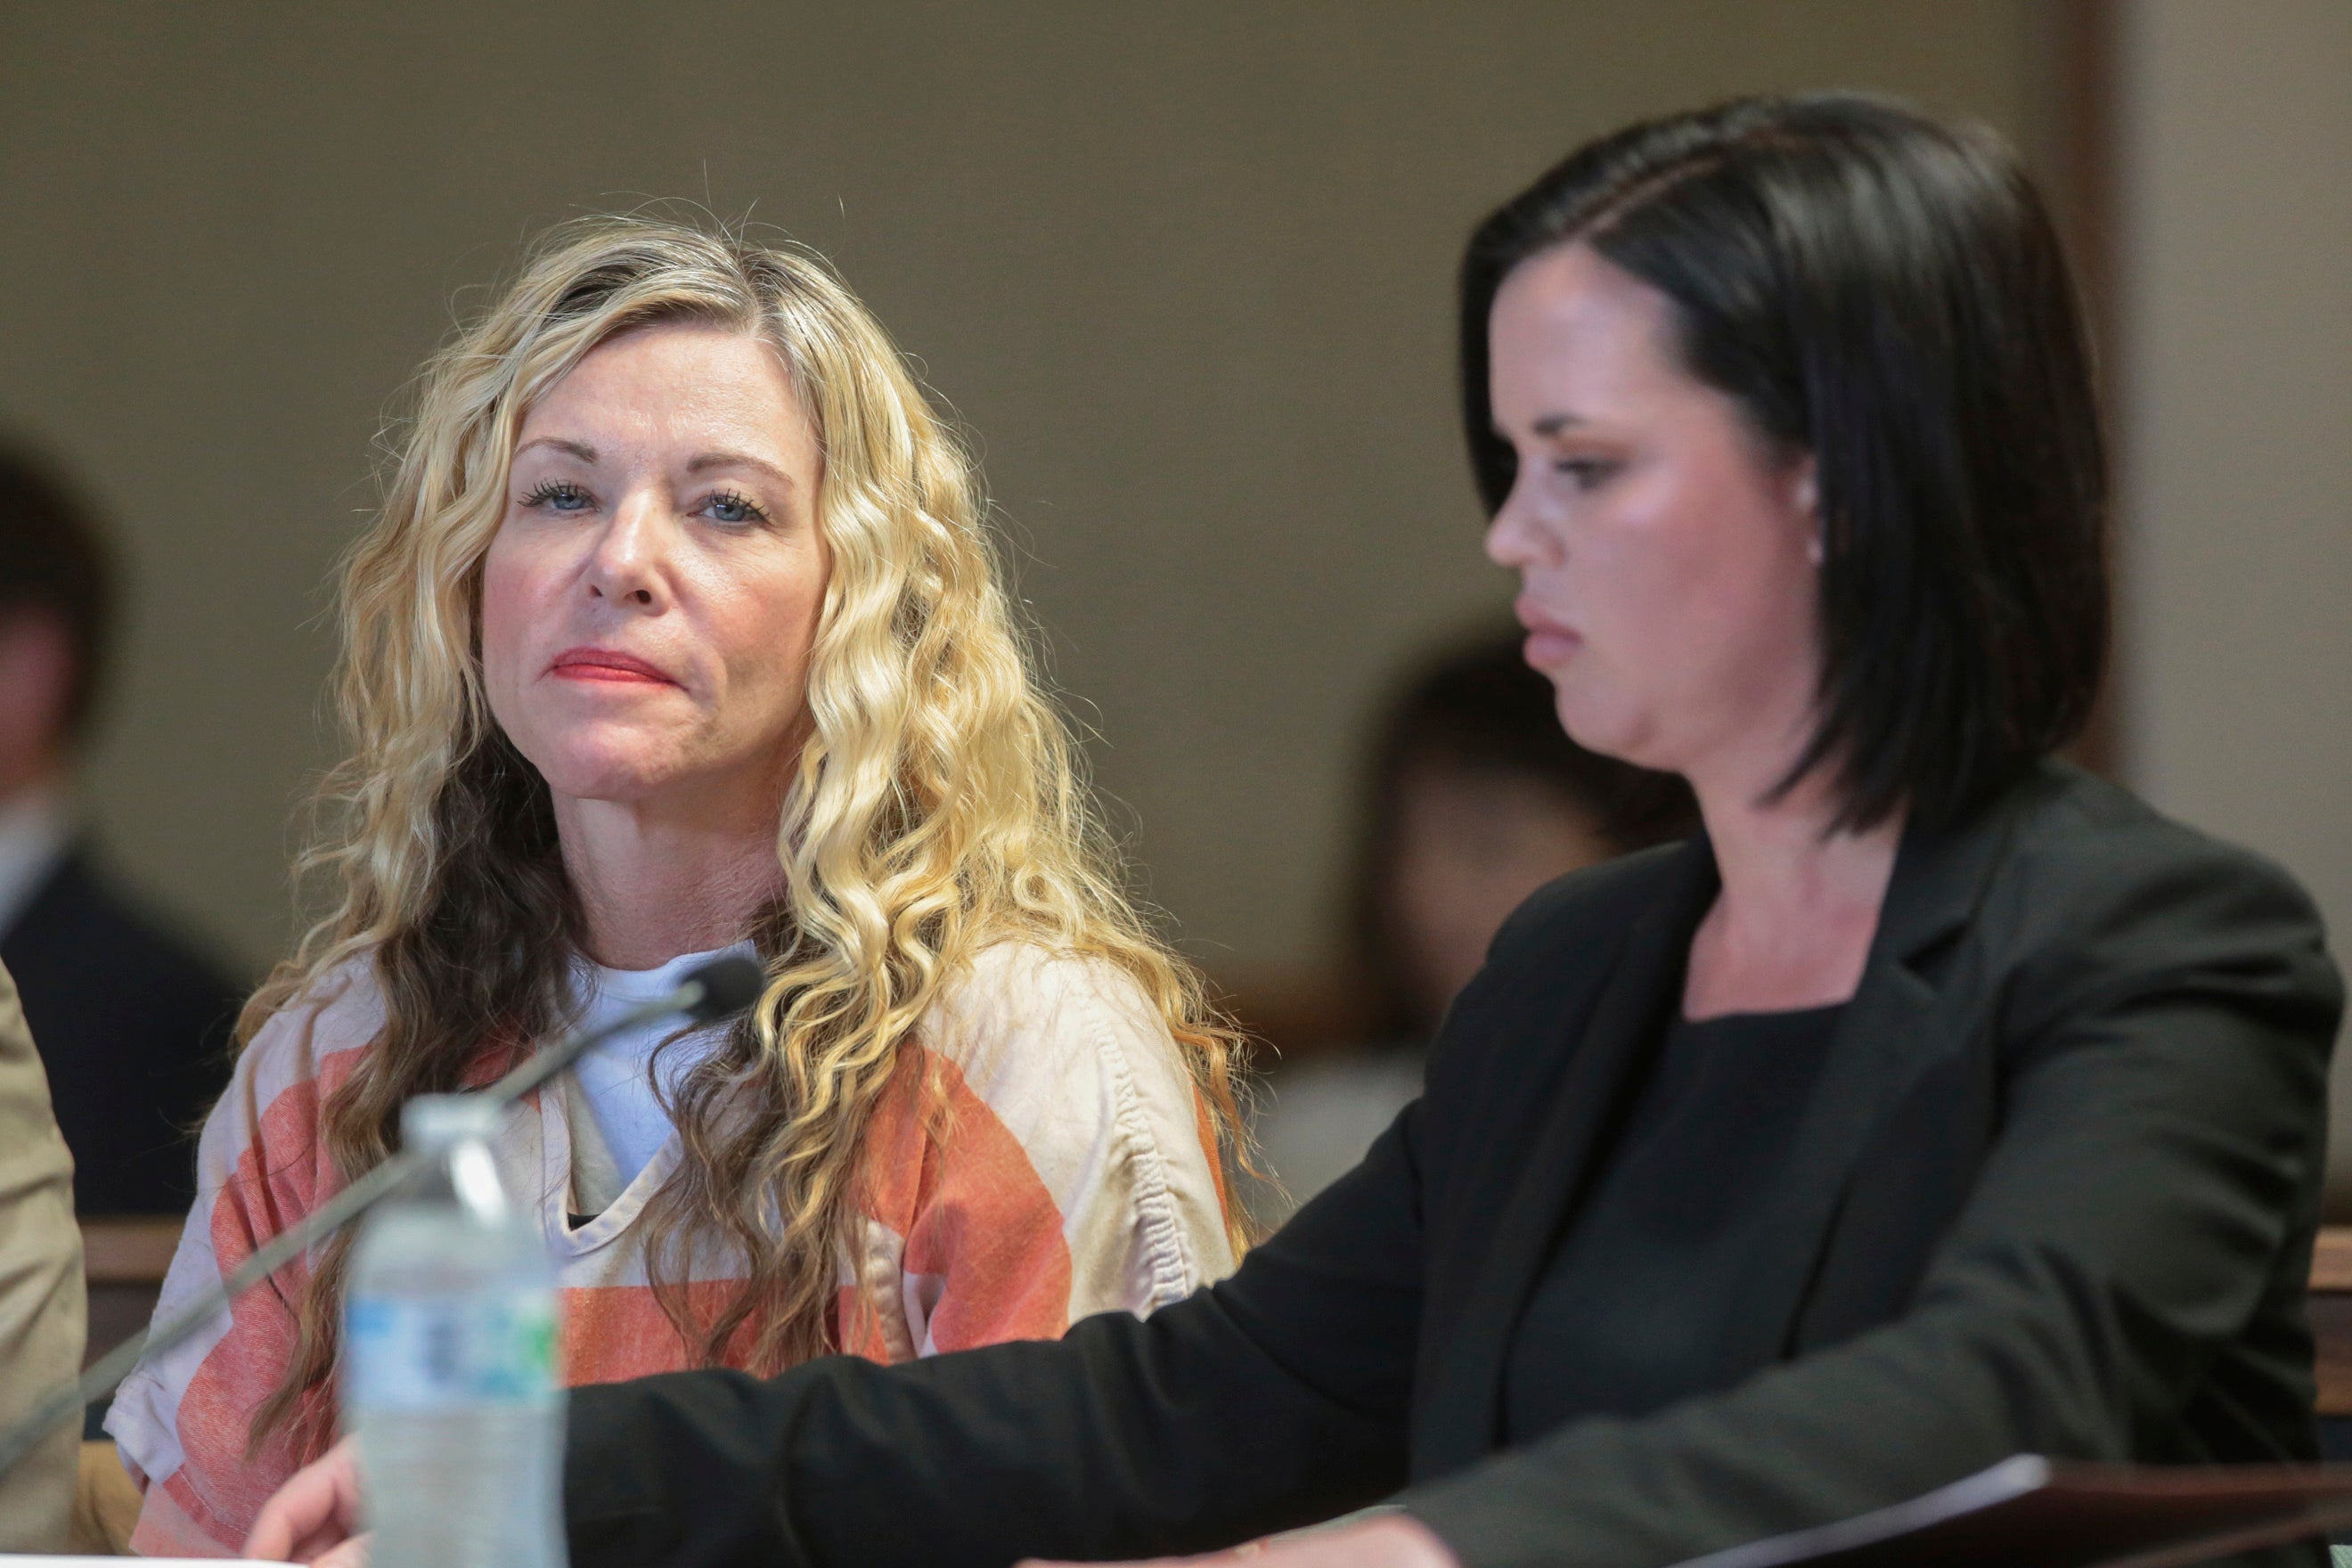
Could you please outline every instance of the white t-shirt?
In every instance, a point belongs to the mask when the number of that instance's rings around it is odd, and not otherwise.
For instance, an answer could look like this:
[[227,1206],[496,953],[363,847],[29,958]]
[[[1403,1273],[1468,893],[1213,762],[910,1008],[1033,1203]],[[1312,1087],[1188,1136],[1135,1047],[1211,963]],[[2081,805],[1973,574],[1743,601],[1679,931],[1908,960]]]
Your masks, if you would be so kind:
[[[571,1206],[579,1215],[601,1215],[656,1156],[673,1135],[674,1126],[654,1089],[656,1072],[666,1093],[716,1047],[726,1026],[706,1026],[685,1036],[665,1051],[660,1048],[680,1031],[673,1017],[622,1032],[584,1054],[565,1079],[562,1088],[573,1133]],[[754,955],[751,942],[746,942],[717,952],[685,954],[652,970],[617,970],[580,960],[573,967],[572,983],[581,1008],[578,1028],[596,1029],[642,1004],[673,993],[693,969],[723,954]]]

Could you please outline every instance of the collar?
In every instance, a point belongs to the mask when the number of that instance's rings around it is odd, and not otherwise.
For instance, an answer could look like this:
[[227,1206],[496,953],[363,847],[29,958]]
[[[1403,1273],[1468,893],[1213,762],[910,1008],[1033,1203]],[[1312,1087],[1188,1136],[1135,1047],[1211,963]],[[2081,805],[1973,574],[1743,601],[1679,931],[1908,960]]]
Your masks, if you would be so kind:
[[[1503,1182],[1495,1231],[1418,1398],[1412,1473],[1422,1480],[1452,1472],[1490,1452],[1498,1438],[1502,1373],[1519,1311],[1606,1143],[1606,1129],[1640,1083],[1642,1068],[1675,1003],[1690,940],[1720,887],[1711,845],[1702,833],[1668,854],[1657,868],[1589,1013],[1569,1038],[1565,1069],[1534,1139],[1517,1153],[1521,1174]],[[1945,1049],[1953,1021],[1915,964],[1941,942],[1965,931],[1983,900],[2023,800],[2063,779],[2047,773],[1945,831],[1906,826],[1861,984],[1841,1016],[1806,1121],[1764,1223],[1775,1238],[1746,1291],[1753,1300],[1724,1352],[1727,1383],[1771,1362],[1788,1340],[1851,1170],[1883,1111],[1921,1067]]]
[[12,928],[68,853],[72,838],[72,816],[64,794],[51,786],[37,785],[0,803],[0,934]]
[[[2021,786],[2005,792],[1988,806],[1956,824],[1935,829],[1908,822],[1902,832],[1869,954],[1869,963],[1911,961],[1966,926],[1976,915],[2009,840],[2014,817],[2028,796],[2063,781],[2064,764],[2048,763]],[[1645,916],[1677,932],[1685,948],[1721,886],[1710,841],[1703,828],[1682,845],[1662,875],[1657,896]]]

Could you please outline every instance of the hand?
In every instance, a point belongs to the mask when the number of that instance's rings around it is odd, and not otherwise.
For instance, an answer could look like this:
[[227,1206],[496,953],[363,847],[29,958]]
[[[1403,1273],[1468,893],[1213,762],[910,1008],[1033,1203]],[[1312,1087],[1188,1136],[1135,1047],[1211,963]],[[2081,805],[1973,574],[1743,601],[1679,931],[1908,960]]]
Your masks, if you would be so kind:
[[346,1438],[318,1460],[293,1475],[265,1504],[241,1552],[246,1558],[308,1563],[314,1568],[364,1568],[369,1537],[358,1532],[360,1510],[358,1469],[353,1438]]
[[[1123,1568],[1174,1568],[1178,1563],[1195,1568],[1459,1568],[1459,1560],[1432,1531],[1405,1514],[1391,1514],[1360,1523],[1287,1535],[1204,1556],[1129,1563]],[[1032,1559],[1022,1568],[1077,1568]]]

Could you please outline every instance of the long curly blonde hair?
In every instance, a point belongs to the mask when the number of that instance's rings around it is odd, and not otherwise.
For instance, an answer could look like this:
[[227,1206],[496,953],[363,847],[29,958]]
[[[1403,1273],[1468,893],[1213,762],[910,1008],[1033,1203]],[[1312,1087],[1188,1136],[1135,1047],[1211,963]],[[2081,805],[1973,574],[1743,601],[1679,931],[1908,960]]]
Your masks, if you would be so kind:
[[[384,1030],[322,1111],[327,1152],[345,1183],[387,1157],[405,1099],[460,1087],[492,1059],[562,1027],[583,919],[562,867],[549,789],[489,716],[478,658],[480,566],[501,521],[517,435],[531,405],[598,344],[633,327],[683,321],[757,335],[775,347],[817,429],[824,465],[816,513],[832,563],[808,668],[809,724],[775,838],[786,889],[752,923],[769,981],[757,1007],[673,1091],[685,1158],[656,1205],[647,1263],[674,1325],[706,1363],[743,1332],[752,1367],[771,1370],[835,1347],[837,1269],[859,1188],[861,1136],[913,1032],[945,984],[982,945],[1017,939],[1114,964],[1150,997],[1187,1059],[1227,1160],[1238,1156],[1238,1040],[1207,1002],[1200,976],[1157,936],[1123,891],[1124,868],[1092,809],[1069,733],[1033,678],[992,550],[973,466],[875,319],[823,262],[807,253],[657,217],[583,219],[551,233],[494,303],[424,367],[381,510],[341,567],[340,700],[352,750],[318,794],[324,825],[300,864],[332,904],[245,1010],[241,1039],[352,963],[370,964],[386,1005]],[[305,1451],[329,1433],[346,1243],[330,1248],[299,1292],[299,1344],[283,1382],[257,1415],[252,1442],[280,1427]],[[741,1256],[749,1275],[719,1310],[696,1311],[679,1280],[695,1239],[713,1235]]]

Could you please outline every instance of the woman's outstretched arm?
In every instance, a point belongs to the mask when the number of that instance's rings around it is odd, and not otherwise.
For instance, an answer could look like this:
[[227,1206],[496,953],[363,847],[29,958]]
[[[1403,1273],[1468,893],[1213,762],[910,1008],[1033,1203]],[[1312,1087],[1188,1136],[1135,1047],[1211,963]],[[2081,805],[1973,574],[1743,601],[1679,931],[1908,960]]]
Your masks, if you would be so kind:
[[1004,1344],[890,1368],[835,1356],[764,1381],[723,1372],[684,1373],[573,1391],[565,1490],[574,1568],[761,1561],[789,1565],[1003,1564],[1024,1555],[1097,1557],[1203,1550],[1348,1511],[1403,1484],[1412,1361],[1420,1310],[1418,1199],[1410,1110],[1359,1170],[1248,1258],[1237,1276],[1141,1321],[1119,1311],[1085,1319],[1058,1342]]
[[[1249,1257],[1236,1277],[1141,1320],[1118,1310],[1083,1320],[1061,1341],[1007,1343],[888,1367],[853,1356],[831,1356],[766,1381],[726,1371],[683,1373],[571,1391],[565,1497],[573,1568],[761,1562],[782,1565],[1005,1564],[1026,1555],[1088,1557],[1202,1550],[1337,1515],[1390,1494],[1404,1482],[1412,1369],[1420,1310],[1418,1198],[1410,1110],[1360,1168]],[[291,1480],[265,1508],[246,1551],[255,1556],[355,1566],[360,1486],[348,1443]]]

